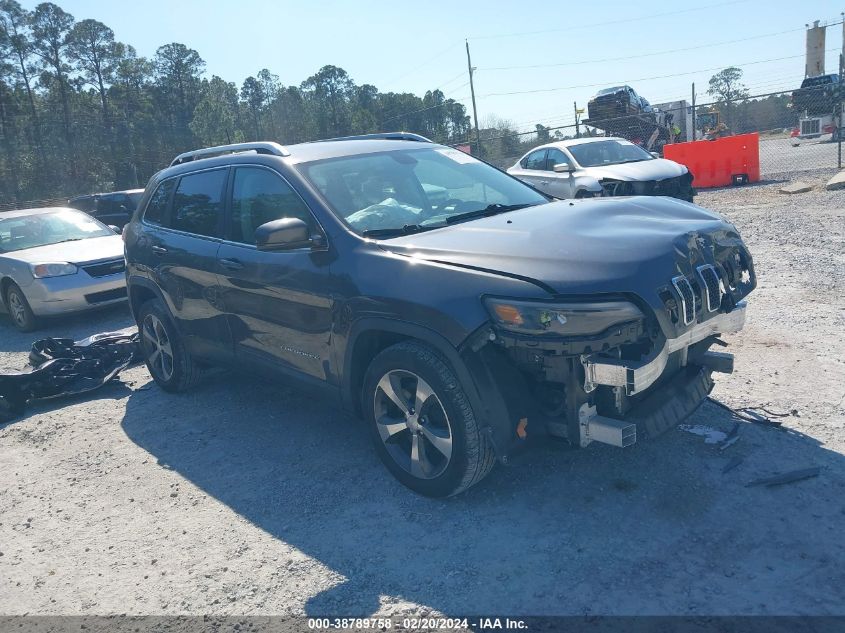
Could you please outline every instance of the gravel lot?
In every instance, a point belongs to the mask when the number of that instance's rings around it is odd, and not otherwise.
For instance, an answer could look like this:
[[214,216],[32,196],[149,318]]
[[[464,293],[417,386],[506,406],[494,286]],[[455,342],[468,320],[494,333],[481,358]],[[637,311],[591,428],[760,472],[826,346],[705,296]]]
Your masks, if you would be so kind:
[[790,138],[761,138],[759,148],[761,173],[764,178],[771,178],[775,176],[793,174],[797,172],[810,169],[814,166],[836,167],[838,154],[838,143],[829,142],[830,135],[826,135],[820,139],[802,140],[794,147],[795,140]]
[[[774,411],[797,411],[783,420],[786,432],[744,422],[738,442],[723,452],[702,437],[679,429],[625,450],[599,445],[576,451],[554,444],[533,447],[508,467],[498,467],[483,483],[460,497],[440,502],[417,497],[396,483],[381,466],[357,422],[288,386],[222,373],[209,378],[193,393],[173,397],[156,388],[143,367],[124,372],[123,380],[87,397],[31,408],[26,418],[0,428],[0,614],[401,614],[431,611],[449,614],[845,614],[845,346],[842,334],[845,323],[845,192],[815,191],[792,198],[777,194],[778,183],[701,193],[698,203],[720,210],[738,225],[754,254],[761,285],[751,297],[747,329],[730,340],[737,372],[719,377],[713,397],[731,406],[763,405]],[[80,337],[129,324],[123,309],[51,323],[41,334]],[[0,320],[0,366],[21,368],[33,336],[14,333],[4,315]],[[774,488],[745,486],[755,478],[814,465],[822,468],[820,477]],[[734,424],[724,410],[706,403],[688,423],[728,432]],[[818,186],[833,172],[801,173]],[[743,463],[724,475],[721,469],[735,456]]]

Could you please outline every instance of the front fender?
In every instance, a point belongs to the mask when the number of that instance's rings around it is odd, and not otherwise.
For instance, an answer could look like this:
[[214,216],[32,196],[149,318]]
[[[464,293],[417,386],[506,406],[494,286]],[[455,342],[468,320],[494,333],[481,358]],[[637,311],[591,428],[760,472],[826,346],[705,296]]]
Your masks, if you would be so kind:
[[369,332],[391,333],[401,337],[417,339],[431,346],[448,361],[466,394],[481,429],[488,434],[496,455],[502,461],[506,460],[508,441],[512,425],[508,415],[507,408],[493,378],[480,355],[468,346],[460,351],[438,332],[414,323],[394,319],[377,317],[366,317],[356,320],[350,327],[343,359],[342,396],[344,407],[357,412],[361,394],[357,392],[356,385],[361,381],[352,381],[356,371],[365,372],[365,368],[354,368],[354,351],[359,338]]

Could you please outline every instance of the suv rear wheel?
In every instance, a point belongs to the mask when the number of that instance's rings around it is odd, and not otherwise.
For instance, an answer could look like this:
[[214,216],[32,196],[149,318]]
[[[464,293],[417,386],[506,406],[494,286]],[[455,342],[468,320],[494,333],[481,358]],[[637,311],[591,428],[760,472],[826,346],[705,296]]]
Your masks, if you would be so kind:
[[386,466],[401,483],[421,494],[434,497],[444,497],[458,494],[478,482],[489,473],[495,461],[489,439],[480,430],[462,386],[445,360],[431,348],[416,342],[403,342],[385,349],[370,364],[364,382],[363,402],[365,414],[377,452]]
[[195,386],[201,378],[200,368],[187,351],[176,329],[168,310],[160,299],[151,299],[142,305],[138,313],[138,319],[142,351],[146,365],[155,382],[163,389],[170,392],[181,392]]

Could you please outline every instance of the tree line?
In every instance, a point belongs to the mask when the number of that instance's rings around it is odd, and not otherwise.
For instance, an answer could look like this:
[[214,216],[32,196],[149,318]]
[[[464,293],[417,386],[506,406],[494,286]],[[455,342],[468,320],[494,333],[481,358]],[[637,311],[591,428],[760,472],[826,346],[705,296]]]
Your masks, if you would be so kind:
[[[27,12],[16,0],[0,0],[0,208],[18,207],[28,202],[57,201],[78,194],[140,187],[177,154],[197,147],[253,140],[273,140],[288,144],[323,138],[373,132],[402,130],[420,133],[439,142],[454,144],[474,138],[465,106],[434,89],[420,97],[411,93],[382,92],[372,84],[357,85],[344,69],[328,64],[299,84],[286,86],[266,68],[245,79],[240,87],[217,76],[205,77],[205,63],[198,52],[181,43],[164,44],[150,60],[138,54],[131,45],[117,41],[110,27],[92,18],[79,21],[54,3],[44,2]],[[753,99],[742,83],[742,70],[730,67],[712,76],[708,91],[733,133],[793,126],[797,119],[785,94]],[[560,130],[537,124],[535,132],[517,132],[512,122],[491,117],[480,131],[481,147],[472,149],[493,163],[508,167],[518,156],[539,143],[575,136],[574,125]],[[580,136],[602,133],[582,126]],[[712,106],[707,104],[697,111],[705,114]]]
[[176,154],[197,147],[254,140],[273,140],[287,144],[322,138],[380,131],[411,130],[441,142],[455,143],[469,137],[470,121],[464,106],[434,89],[420,97],[412,93],[381,92],[372,84],[357,85],[344,69],[328,64],[298,85],[285,86],[266,68],[247,78],[240,87],[217,76],[204,79],[205,63],[198,52],[181,43],[170,43],[159,47],[151,60],[139,55],[131,45],[116,40],[113,30],[95,19],[78,20],[54,3],[44,2],[27,12],[16,0],[0,0],[0,205],[15,206],[24,202],[66,198],[76,194],[141,187],[154,172],[167,165]]

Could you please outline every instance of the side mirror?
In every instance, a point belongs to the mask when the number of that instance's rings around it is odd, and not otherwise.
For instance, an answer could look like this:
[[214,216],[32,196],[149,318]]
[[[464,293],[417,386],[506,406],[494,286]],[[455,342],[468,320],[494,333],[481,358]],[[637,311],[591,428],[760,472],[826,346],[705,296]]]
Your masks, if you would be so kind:
[[254,231],[257,249],[263,251],[284,250],[303,247],[311,242],[307,224],[299,218],[282,218],[262,224]]
[[123,230],[119,227],[115,225],[108,225],[108,228],[112,230],[113,232],[117,234],[121,234]]
[[654,158],[660,158],[660,156],[658,152],[650,152],[651,156]]
[[554,172],[559,173],[573,172],[576,169],[569,163],[562,163],[554,164],[553,168]]

